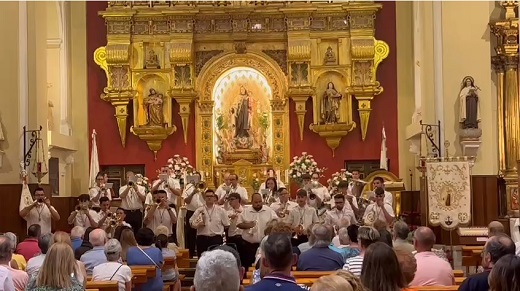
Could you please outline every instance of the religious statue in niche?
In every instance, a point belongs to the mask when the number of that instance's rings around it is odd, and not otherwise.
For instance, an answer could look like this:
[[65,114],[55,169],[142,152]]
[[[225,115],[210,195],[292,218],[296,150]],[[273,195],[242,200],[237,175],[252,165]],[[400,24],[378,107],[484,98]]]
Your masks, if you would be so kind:
[[159,60],[157,55],[153,49],[150,49],[147,56],[145,66],[146,69],[160,69]]
[[331,46],[329,46],[326,51],[324,59],[324,65],[335,65],[336,63],[336,57]]
[[474,85],[474,80],[471,76],[467,76],[462,80],[461,89],[459,95],[459,102],[460,106],[459,111],[459,122],[463,129],[478,129],[481,120],[480,113],[479,98],[478,91],[481,89]]
[[322,98],[320,115],[322,124],[333,124],[338,123],[340,118],[339,113],[340,103],[342,96],[335,88],[334,84],[331,82],[327,82],[327,88],[324,93]]
[[231,112],[232,116],[231,120],[232,124],[232,130],[234,130],[234,136],[238,148],[249,148],[249,141],[251,125],[252,115],[252,108],[250,105],[251,98],[250,94],[244,86],[240,86],[240,91],[237,99],[239,100],[237,105],[231,108]]
[[156,92],[155,88],[150,88],[148,96],[143,99],[145,114],[147,119],[146,124],[148,126],[160,126],[160,127],[164,126],[164,121],[163,106],[164,98],[163,94]]

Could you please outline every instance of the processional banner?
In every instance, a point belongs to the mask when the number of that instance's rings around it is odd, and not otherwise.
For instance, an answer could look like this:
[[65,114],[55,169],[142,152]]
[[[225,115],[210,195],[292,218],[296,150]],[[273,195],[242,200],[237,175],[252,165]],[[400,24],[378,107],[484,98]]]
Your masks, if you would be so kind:
[[433,226],[441,225],[441,227],[448,230],[457,228],[460,224],[464,225],[469,223],[471,219],[471,203],[470,164],[466,161],[435,161],[426,163],[428,188],[428,215],[429,221]]

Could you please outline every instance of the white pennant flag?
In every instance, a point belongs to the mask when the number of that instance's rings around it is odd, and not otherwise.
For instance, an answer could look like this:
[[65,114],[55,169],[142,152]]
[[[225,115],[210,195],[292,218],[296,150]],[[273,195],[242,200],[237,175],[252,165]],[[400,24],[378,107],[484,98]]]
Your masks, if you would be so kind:
[[19,211],[23,210],[26,207],[34,203],[30,190],[27,184],[27,172],[24,167],[24,162],[20,163],[21,170],[22,188],[19,206]]
[[98,154],[96,138],[97,132],[96,134],[95,128],[92,133],[92,143],[90,165],[89,184],[89,188],[95,185],[96,179],[96,177],[100,170]]
[[386,134],[384,126],[383,125],[382,132],[382,141],[381,145],[380,164],[380,168],[383,169],[388,170],[387,159],[386,137]]

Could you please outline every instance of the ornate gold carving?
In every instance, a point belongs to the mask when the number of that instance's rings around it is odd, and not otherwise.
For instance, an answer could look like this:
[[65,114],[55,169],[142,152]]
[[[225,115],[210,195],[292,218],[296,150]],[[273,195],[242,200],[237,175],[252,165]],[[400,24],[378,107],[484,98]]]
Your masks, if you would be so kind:
[[171,43],[171,46],[169,58],[171,63],[188,64],[192,62],[192,43],[190,42],[173,42],[175,43]]
[[300,140],[303,140],[303,136],[304,122],[306,111],[307,113],[306,107],[306,103],[309,98],[314,94],[314,91],[309,87],[305,88],[289,89],[288,95],[295,103],[295,112],[297,116],[300,136]]
[[292,63],[291,66],[291,86],[297,87],[304,86],[308,86],[309,84],[309,67],[308,63]]
[[291,14],[291,17],[288,17],[287,22],[287,27],[288,31],[293,31],[308,30],[310,27],[310,18],[308,15],[294,16],[294,18]]
[[366,13],[365,11],[361,11],[359,12],[350,12],[349,15],[349,20],[350,28],[353,29],[374,29],[375,21],[375,13]]
[[288,58],[292,61],[305,61],[309,59],[310,59],[311,53],[311,48],[310,41],[306,40],[299,40],[297,41],[291,41],[289,42],[288,53]]
[[[179,114],[181,118],[181,122],[182,126],[185,144],[187,144],[188,132],[189,117],[191,113],[191,105],[196,98],[196,92],[192,90],[187,91],[175,89],[170,91],[171,97],[175,99],[179,104]],[[184,67],[189,69],[189,65]]]
[[195,69],[196,75],[200,75],[199,74],[203,67],[209,60],[223,52],[223,50],[212,50],[210,51],[198,51],[197,50],[195,59],[196,59]]
[[176,128],[174,125],[171,127],[147,127],[149,126],[143,127],[136,127],[132,126],[130,129],[131,132],[138,137],[146,142],[149,148],[154,154],[154,158],[157,159],[157,152],[161,149],[162,145],[162,141],[164,140],[176,130]]
[[277,62],[281,69],[284,73],[286,75],[288,74],[287,63],[287,51],[285,50],[265,50],[261,51],[263,52]]
[[238,41],[234,43],[235,48],[235,52],[238,54],[243,54],[247,53],[247,49],[246,42],[242,41]]
[[355,123],[345,124],[337,123],[335,124],[312,124],[308,127],[314,132],[317,133],[322,137],[326,139],[326,143],[331,148],[334,158],[334,153],[336,148],[338,147],[340,143],[342,138],[355,128],[356,124]]
[[192,86],[191,71],[191,67],[188,65],[175,65],[174,68],[174,88],[191,88]]

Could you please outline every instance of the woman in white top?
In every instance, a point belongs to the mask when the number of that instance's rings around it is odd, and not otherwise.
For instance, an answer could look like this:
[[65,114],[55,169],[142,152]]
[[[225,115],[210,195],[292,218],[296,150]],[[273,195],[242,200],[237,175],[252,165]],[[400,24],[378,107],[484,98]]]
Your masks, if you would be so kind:
[[122,248],[120,243],[115,239],[110,239],[105,245],[105,254],[108,261],[97,266],[93,269],[92,277],[92,281],[118,281],[118,291],[131,291],[132,284],[131,283],[132,273],[130,267],[121,263],[121,254]]

